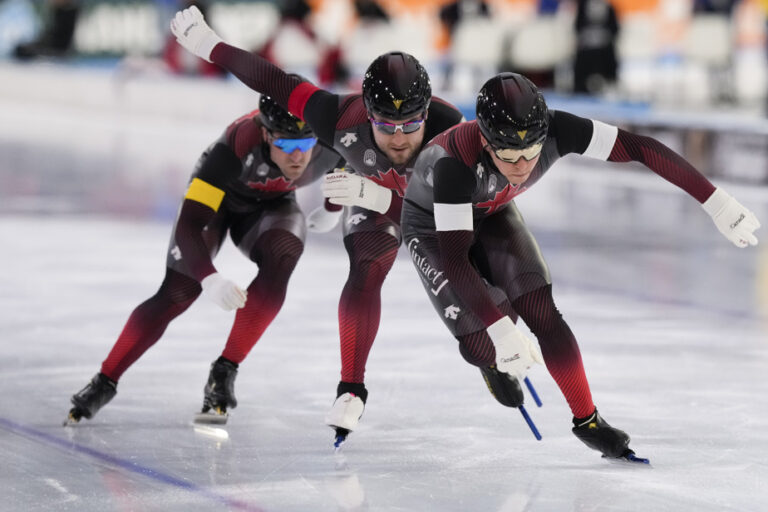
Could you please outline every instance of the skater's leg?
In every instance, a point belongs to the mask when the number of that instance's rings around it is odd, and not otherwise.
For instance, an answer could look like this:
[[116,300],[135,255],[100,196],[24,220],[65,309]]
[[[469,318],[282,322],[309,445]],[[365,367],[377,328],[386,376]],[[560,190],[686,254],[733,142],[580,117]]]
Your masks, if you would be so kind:
[[350,234],[343,240],[351,261],[349,274],[341,295],[338,308],[342,364],[341,381],[351,383],[363,383],[367,359],[379,327],[381,308],[381,288],[385,279],[395,260],[399,245],[399,240],[385,232],[364,232]]
[[250,256],[259,268],[258,274],[247,289],[248,298],[245,306],[237,311],[234,323],[222,355],[226,359],[235,363],[241,363],[279,312],[285,299],[289,279],[303,251],[303,242],[289,231],[274,229],[265,232],[258,240]]
[[189,307],[200,294],[201,288],[198,282],[171,269],[167,269],[165,278],[157,293],[136,308],[132,313],[108,356],[102,364],[101,372],[94,376],[88,384],[70,399],[74,407],[70,410],[69,419],[76,422],[83,417],[90,419],[116,395],[117,382],[124,372],[129,367],[160,338],[170,322]]
[[198,282],[193,279],[171,269],[167,269],[165,278],[157,293],[136,308],[132,313],[108,356],[102,364],[101,372],[112,380],[117,382],[125,371],[155,343],[159,340],[171,321],[186,310],[196,299],[201,294],[201,288]]

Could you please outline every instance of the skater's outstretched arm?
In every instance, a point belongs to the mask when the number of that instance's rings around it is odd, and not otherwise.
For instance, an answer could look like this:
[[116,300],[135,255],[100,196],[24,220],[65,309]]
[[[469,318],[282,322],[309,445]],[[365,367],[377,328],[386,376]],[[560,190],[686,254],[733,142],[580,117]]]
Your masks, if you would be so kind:
[[579,117],[565,112],[555,112],[553,129],[561,133],[557,136],[559,153],[563,155],[572,152],[612,162],[640,162],[666,180],[682,189],[697,200],[711,217],[722,234],[738,247],[758,244],[757,237],[752,233],[761,226],[755,215],[723,190],[713,184],[684,158],[659,141],[651,137],[635,134],[602,122]]
[[203,16],[197,8],[193,6],[178,12],[171,22],[171,29],[179,44],[197,56],[222,67],[234,75],[247,86],[271,97],[281,106],[310,125],[316,136],[325,143],[332,145],[338,109],[338,96],[321,89],[295,75],[287,73],[264,58],[226,43],[208,26]]

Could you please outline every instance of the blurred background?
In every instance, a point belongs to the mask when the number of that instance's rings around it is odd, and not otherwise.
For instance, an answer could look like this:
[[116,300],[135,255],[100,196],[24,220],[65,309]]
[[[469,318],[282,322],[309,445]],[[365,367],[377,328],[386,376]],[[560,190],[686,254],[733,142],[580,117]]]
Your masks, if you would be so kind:
[[0,0],[0,212],[100,211],[158,218],[171,218],[197,156],[233,120],[257,105],[258,96],[217,67],[187,54],[172,38],[167,27],[174,12],[193,3],[203,10],[212,27],[229,43],[257,52],[290,71],[299,72],[324,87],[339,92],[358,90],[363,72],[373,58],[392,49],[408,50],[423,62],[431,74],[434,92],[460,107],[468,119],[474,117],[474,95],[484,81],[499,70],[523,72],[543,88],[550,106],[653,135],[682,154],[708,176],[750,186],[768,184],[767,55],[768,0],[493,0],[332,0],[230,1]]

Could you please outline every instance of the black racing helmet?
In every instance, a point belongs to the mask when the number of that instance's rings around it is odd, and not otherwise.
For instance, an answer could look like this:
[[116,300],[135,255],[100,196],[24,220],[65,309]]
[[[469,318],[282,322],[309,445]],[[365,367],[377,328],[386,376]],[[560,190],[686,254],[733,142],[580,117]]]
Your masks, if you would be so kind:
[[313,132],[307,123],[294,116],[280,106],[270,97],[266,95],[262,95],[259,104],[259,117],[263,126],[272,132],[278,132],[283,134],[284,138],[305,138],[314,137]]
[[430,80],[425,69],[416,58],[409,54],[402,52],[390,52],[377,57],[370,65],[365,74],[362,86],[364,102],[369,113],[373,113],[392,120],[400,120],[412,117],[426,110],[430,103],[432,94]]
[[523,149],[544,141],[548,130],[548,110],[543,96],[532,82],[520,74],[504,72],[488,80],[483,86],[478,94],[476,105],[477,123],[483,135],[493,148]]

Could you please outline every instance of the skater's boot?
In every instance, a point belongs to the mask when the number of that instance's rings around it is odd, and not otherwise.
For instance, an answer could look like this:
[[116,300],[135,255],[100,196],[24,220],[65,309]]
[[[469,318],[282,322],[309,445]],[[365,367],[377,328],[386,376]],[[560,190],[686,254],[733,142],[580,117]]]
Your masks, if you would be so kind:
[[84,388],[71,397],[71,401],[74,406],[69,413],[68,421],[75,423],[84,417],[90,419],[105,405],[116,395],[116,389],[117,383],[101,373],[97,373]]
[[624,432],[609,425],[600,415],[596,409],[588,418],[573,418],[574,425],[572,432],[583,442],[589,447],[602,453],[606,457],[617,458],[626,456],[631,451],[628,446],[630,441],[629,435]]
[[213,409],[218,414],[222,415],[227,413],[228,409],[237,407],[237,402],[234,392],[234,383],[237,373],[238,364],[221,357],[212,363],[207,383],[204,388],[204,401],[202,412],[206,413]]
[[488,367],[481,367],[480,370],[483,377],[490,392],[496,399],[500,403],[505,406],[515,408],[521,406],[524,402],[524,395],[519,380],[509,374],[498,371],[495,364]]
[[359,421],[363,413],[368,394],[367,390],[363,383],[350,383],[341,381],[337,387],[337,397],[331,409],[325,419],[326,424],[335,429],[336,433],[336,447],[338,448],[350,432],[356,429]]

